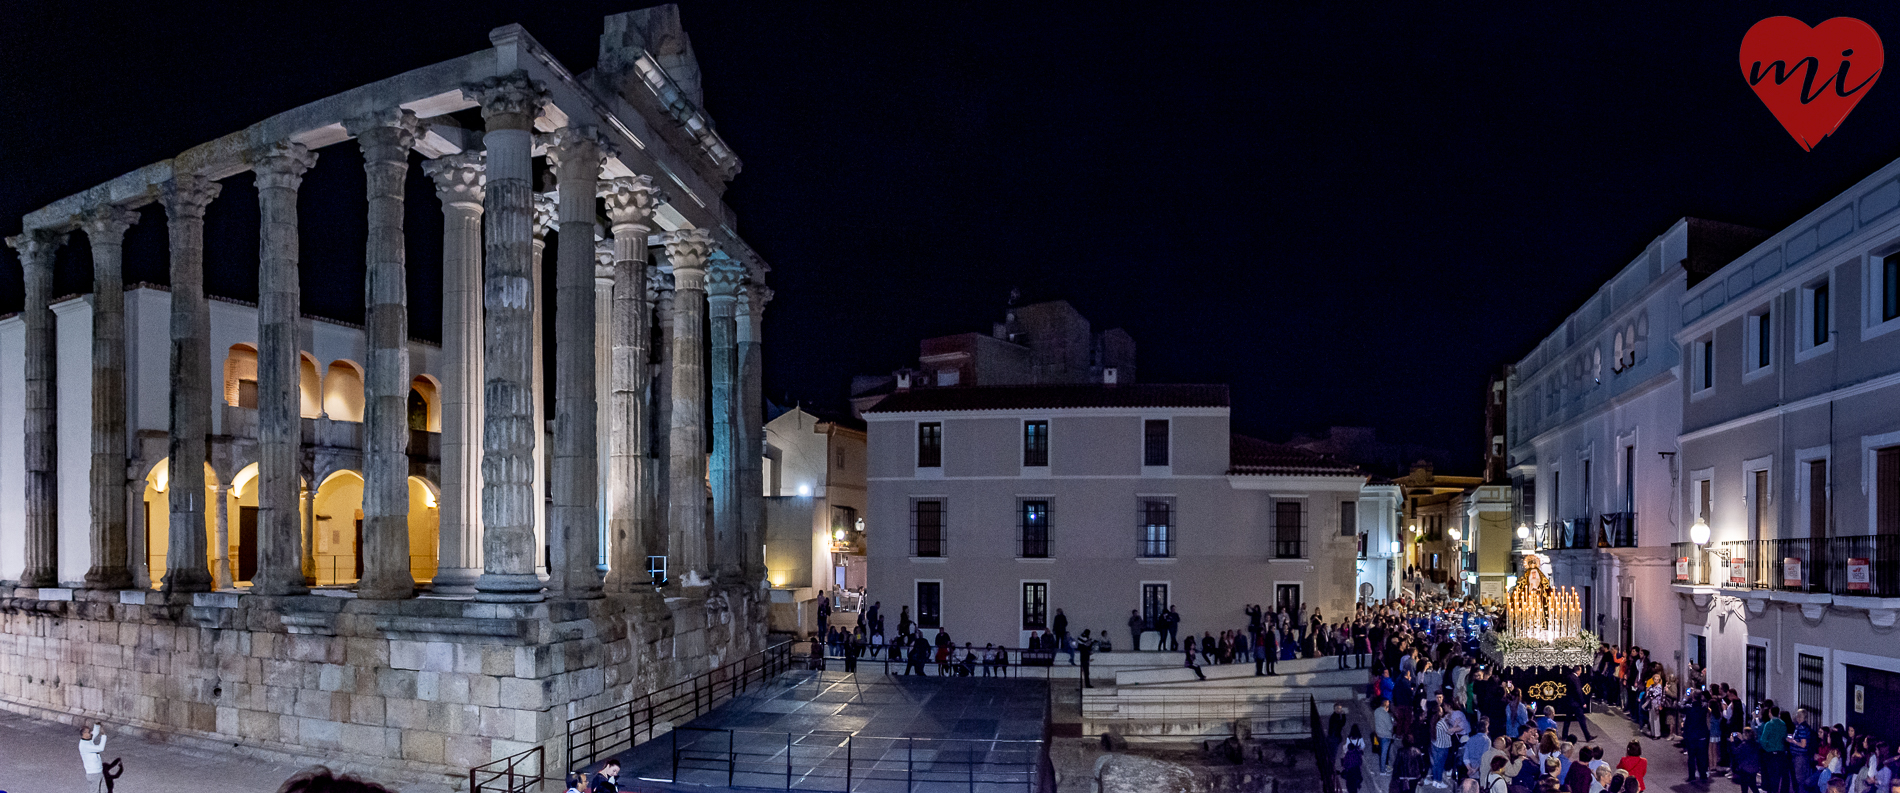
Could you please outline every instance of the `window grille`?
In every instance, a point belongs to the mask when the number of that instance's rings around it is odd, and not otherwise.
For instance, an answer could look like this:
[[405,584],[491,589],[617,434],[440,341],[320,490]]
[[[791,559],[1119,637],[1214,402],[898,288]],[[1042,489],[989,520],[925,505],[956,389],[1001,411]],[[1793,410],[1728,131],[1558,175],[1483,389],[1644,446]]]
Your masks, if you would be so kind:
[[1160,420],[1146,420],[1144,426],[1144,466],[1169,466],[1169,421],[1165,419]]
[[944,541],[945,515],[944,502],[936,500],[921,500],[913,502],[911,557],[944,557]]
[[918,424],[918,457],[917,468],[940,468],[942,464],[942,425],[938,422],[927,422]]
[[1021,501],[1021,558],[1047,558],[1049,554],[1049,510],[1047,501]]
[[1274,517],[1274,558],[1292,559],[1304,558],[1303,542],[1305,525],[1305,517],[1302,501],[1276,501]]
[[1145,558],[1168,558],[1174,556],[1173,537],[1172,502],[1164,499],[1144,499],[1138,502],[1138,556]]
[[1824,664],[1822,658],[1802,653],[1799,657],[1798,682],[1798,705],[1809,709],[1811,723],[1820,723],[1824,688]]
[[1049,426],[1047,421],[1029,421],[1024,423],[1024,431],[1023,466],[1028,467],[1048,466],[1049,436]]
[[1022,601],[1022,630],[1047,630],[1047,596],[1048,584],[1044,582],[1025,582],[1023,586]]

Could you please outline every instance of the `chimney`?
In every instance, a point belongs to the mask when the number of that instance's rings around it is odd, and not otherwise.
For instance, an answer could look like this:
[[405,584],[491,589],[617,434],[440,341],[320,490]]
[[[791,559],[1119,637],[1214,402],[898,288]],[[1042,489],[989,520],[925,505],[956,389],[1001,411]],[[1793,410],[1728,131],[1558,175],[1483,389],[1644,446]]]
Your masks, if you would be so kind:
[[1109,367],[1102,370],[1103,383],[1107,385],[1116,385],[1118,380],[1118,370],[1113,367]]
[[910,390],[911,386],[911,375],[907,372],[901,372],[896,375],[896,391],[901,392],[906,392]]

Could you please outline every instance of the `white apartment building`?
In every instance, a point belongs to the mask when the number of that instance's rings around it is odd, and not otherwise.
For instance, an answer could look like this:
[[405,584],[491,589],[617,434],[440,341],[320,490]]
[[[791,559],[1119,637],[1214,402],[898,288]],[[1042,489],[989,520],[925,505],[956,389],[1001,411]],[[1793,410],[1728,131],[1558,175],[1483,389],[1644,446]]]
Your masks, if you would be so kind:
[[835,588],[854,589],[866,586],[866,436],[862,422],[854,419],[826,419],[795,406],[764,425],[765,574],[772,589],[771,628],[776,631],[808,633],[816,628],[816,600],[821,590]]
[[1755,699],[1810,707],[1823,719],[1900,740],[1893,716],[1900,708],[1900,392],[1900,161],[1880,169],[1684,293],[1673,341],[1684,349],[1682,386],[1675,393],[1682,415],[1675,587],[1686,655]]
[[1071,632],[1109,630],[1118,649],[1128,649],[1130,610],[1153,615],[1173,604],[1182,615],[1181,635],[1243,627],[1246,604],[1304,603],[1329,618],[1351,612],[1358,586],[1357,555],[1363,523],[1377,524],[1386,510],[1361,510],[1363,473],[1321,455],[1231,434],[1226,386],[1129,384],[938,388],[895,392],[868,409],[870,598],[881,601],[893,627],[901,605],[928,631],[949,630],[953,640],[1021,646],[1033,631],[1050,629],[1056,609],[1063,609]]

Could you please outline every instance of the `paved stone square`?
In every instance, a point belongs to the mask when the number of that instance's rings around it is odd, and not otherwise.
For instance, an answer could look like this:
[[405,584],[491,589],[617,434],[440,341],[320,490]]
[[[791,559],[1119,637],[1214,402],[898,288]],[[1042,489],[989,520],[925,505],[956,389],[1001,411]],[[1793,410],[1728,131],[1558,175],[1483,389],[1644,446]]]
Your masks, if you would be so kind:
[[[790,673],[771,686],[727,704],[669,734],[621,754],[623,789],[639,790],[662,780],[697,786],[764,788],[841,791],[932,790],[1029,791],[1041,762],[1049,705],[1048,683],[1042,680],[899,676],[802,671]],[[688,789],[664,784],[655,788]]]
[[[116,790],[131,793],[270,793],[304,766],[264,761],[240,755],[218,755],[145,740],[114,729],[108,723],[105,759],[121,758],[125,771],[115,784]],[[0,789],[10,793],[73,793],[84,789],[85,782],[78,748],[78,731],[70,725],[39,720],[0,711]]]

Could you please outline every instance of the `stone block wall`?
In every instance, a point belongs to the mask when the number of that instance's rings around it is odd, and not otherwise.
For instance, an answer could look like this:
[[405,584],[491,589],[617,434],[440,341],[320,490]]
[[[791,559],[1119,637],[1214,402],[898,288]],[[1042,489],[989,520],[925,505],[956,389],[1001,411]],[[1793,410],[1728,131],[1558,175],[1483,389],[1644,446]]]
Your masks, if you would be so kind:
[[365,773],[439,774],[466,784],[468,768],[543,745],[551,769],[565,768],[567,718],[621,703],[765,649],[765,590],[714,588],[695,596],[617,595],[598,600],[503,604],[432,598],[385,602],[315,594],[282,598],[224,593],[173,595],[142,591],[13,590],[0,600],[0,709],[72,723],[97,719],[160,738],[228,750],[233,744],[262,755],[314,759]]

